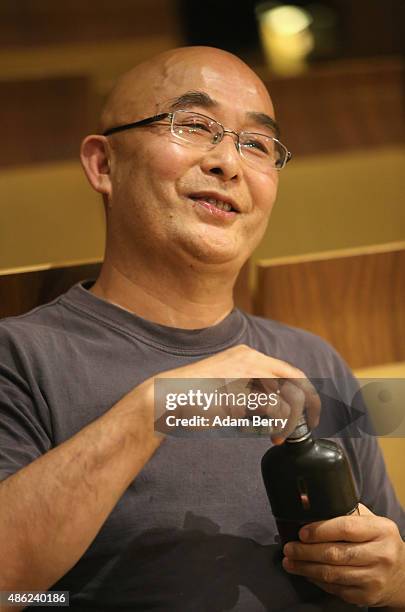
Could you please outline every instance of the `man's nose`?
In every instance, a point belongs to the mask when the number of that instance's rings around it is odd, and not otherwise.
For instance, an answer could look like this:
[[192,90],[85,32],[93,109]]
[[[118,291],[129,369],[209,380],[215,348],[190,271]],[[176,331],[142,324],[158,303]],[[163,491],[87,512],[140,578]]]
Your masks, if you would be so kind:
[[225,133],[222,140],[205,154],[201,164],[203,171],[209,174],[214,174],[221,177],[225,181],[232,180],[236,182],[241,178],[241,164],[242,160],[237,147],[237,143],[235,135],[231,133]]

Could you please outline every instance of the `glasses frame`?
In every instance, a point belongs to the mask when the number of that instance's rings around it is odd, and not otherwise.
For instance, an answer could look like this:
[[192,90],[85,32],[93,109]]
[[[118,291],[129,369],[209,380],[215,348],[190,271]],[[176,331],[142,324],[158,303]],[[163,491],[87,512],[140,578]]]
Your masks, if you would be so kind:
[[222,133],[221,138],[211,144],[215,146],[221,142],[226,134],[230,134],[236,136],[236,140],[235,145],[242,158],[246,160],[246,159],[243,155],[240,144],[240,136],[244,134],[254,134],[266,137],[271,139],[280,145],[285,152],[285,157],[281,166],[272,166],[272,169],[282,170],[291,159],[293,155],[281,141],[274,137],[259,133],[242,131],[238,133],[232,130],[225,128],[220,122],[200,113],[183,109],[179,109],[176,111],[158,114],[138,121],[113,127],[104,131],[102,135],[107,136],[124,131],[129,129],[146,126],[165,119],[169,119],[172,134],[177,138],[184,140],[186,142],[191,142],[175,133],[174,129],[175,117],[177,112],[181,112],[199,116],[214,122],[221,127]]

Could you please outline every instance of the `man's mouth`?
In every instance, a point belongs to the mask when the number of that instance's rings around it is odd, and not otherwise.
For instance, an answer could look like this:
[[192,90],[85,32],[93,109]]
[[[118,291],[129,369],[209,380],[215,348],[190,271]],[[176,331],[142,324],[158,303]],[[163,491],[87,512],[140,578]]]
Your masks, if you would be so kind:
[[222,201],[214,199],[215,198],[198,198],[192,197],[193,200],[198,201],[204,201],[212,205],[221,210],[223,210],[229,212],[233,210],[231,205]]
[[234,202],[228,198],[224,199],[218,196],[205,194],[193,194],[188,197],[194,201],[203,203],[207,203],[219,209],[226,212],[238,212],[238,209]]

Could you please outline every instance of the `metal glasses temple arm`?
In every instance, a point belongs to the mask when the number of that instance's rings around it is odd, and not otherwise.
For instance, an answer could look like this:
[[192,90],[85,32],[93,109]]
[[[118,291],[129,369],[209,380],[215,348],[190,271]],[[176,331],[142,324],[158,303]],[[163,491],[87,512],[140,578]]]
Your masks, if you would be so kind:
[[166,118],[172,118],[172,113],[163,113],[158,115],[157,115],[139,121],[110,128],[104,131],[102,135],[106,136],[129,129],[146,125],[150,124],[154,122],[159,121]]

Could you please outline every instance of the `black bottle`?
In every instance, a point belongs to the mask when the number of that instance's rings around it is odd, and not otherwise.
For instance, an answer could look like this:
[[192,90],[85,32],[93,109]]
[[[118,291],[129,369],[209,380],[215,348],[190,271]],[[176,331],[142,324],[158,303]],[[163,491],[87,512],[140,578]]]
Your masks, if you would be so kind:
[[282,445],[271,447],[262,458],[262,475],[270,503],[278,528],[282,544],[292,540],[298,540],[299,529],[305,524],[316,521],[354,513],[358,511],[358,498],[349,463],[342,447],[334,442],[324,439],[314,440],[308,427],[305,417],[301,417],[295,429]]

